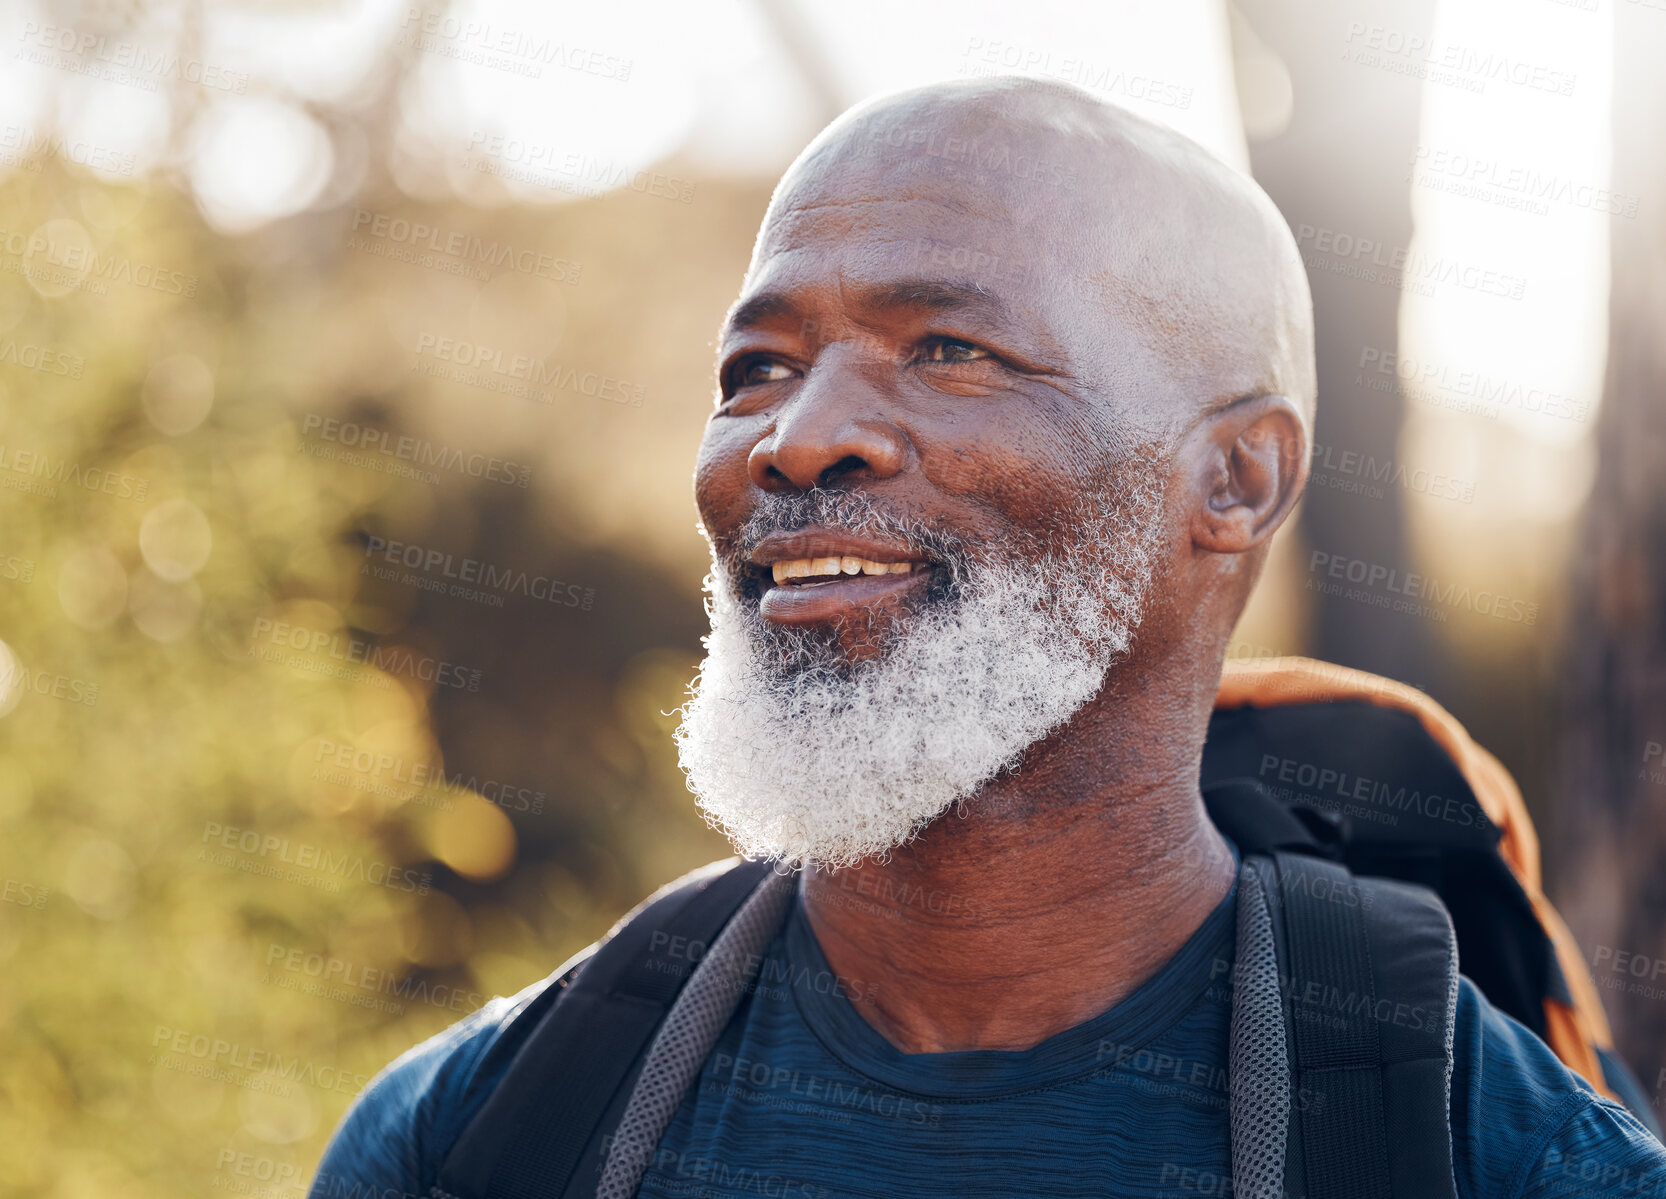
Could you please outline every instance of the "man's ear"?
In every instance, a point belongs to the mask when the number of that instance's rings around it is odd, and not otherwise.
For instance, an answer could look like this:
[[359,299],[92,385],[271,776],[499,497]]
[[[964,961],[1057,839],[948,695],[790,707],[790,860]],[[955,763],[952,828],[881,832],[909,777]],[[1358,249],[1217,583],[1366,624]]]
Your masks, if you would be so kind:
[[1264,543],[1282,523],[1300,497],[1307,481],[1309,440],[1305,419],[1295,403],[1283,395],[1259,395],[1244,398],[1203,420],[1190,439],[1194,456],[1192,476],[1196,486],[1191,538],[1198,548],[1219,553],[1244,553]]

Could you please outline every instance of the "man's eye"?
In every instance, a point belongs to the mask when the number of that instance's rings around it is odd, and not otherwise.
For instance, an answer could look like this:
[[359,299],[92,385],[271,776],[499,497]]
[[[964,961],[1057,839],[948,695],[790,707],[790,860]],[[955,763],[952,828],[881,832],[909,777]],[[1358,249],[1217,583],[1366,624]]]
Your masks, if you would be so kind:
[[753,386],[782,381],[792,376],[791,368],[776,360],[764,358],[753,358],[742,362],[735,373],[736,385],[742,387]]
[[991,357],[990,353],[977,345],[963,340],[950,338],[937,338],[927,344],[924,350],[925,361],[941,363],[956,363],[967,362]]

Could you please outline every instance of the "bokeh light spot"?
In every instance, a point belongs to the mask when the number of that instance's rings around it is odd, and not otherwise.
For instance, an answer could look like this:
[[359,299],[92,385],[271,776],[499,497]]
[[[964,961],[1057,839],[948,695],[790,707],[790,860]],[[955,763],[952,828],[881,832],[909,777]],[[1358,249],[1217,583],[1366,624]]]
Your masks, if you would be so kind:
[[141,403],[148,418],[158,430],[172,437],[187,433],[198,427],[209,413],[214,397],[214,377],[207,365],[195,355],[179,354],[160,359],[149,371],[141,391]]
[[146,515],[141,525],[139,537],[140,548],[146,564],[156,576],[170,582],[182,582],[194,576],[206,562],[212,549],[212,533],[207,519],[201,510],[187,500],[177,498],[160,503]]
[[0,640],[0,717],[7,715],[18,705],[26,688],[25,667],[12,649]]
[[79,222],[66,218],[55,218],[40,225],[31,233],[25,247],[23,275],[38,294],[50,298],[62,297],[80,288],[95,264],[96,251],[90,234]]
[[451,810],[438,812],[427,822],[425,843],[430,853],[457,873],[475,881],[487,881],[502,875],[512,865],[516,850],[516,837],[512,824],[502,810],[484,798],[472,793],[458,792]]
[[65,874],[65,890],[85,912],[100,919],[115,920],[125,915],[132,905],[136,893],[137,870],[130,856],[119,844],[104,838],[89,838],[74,851],[69,860]]

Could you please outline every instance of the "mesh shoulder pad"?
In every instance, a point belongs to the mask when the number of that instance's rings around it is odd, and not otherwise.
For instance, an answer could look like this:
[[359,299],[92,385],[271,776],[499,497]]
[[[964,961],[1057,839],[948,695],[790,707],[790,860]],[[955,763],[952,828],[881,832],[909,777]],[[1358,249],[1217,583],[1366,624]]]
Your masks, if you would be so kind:
[[1283,1191],[1293,1199],[1437,1199],[1455,1196],[1449,1115],[1453,1025],[1457,992],[1457,945],[1450,918],[1434,891],[1414,884],[1352,874],[1342,865],[1307,854],[1277,851],[1246,858],[1246,876],[1268,908],[1283,1004],[1291,1088]]

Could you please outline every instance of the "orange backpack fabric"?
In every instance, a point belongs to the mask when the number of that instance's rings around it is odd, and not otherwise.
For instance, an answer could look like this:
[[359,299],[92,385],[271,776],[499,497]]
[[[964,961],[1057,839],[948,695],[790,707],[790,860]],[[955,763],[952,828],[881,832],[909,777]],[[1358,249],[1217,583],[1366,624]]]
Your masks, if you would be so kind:
[[1227,662],[1215,702],[1215,710],[1330,701],[1364,701],[1412,713],[1452,758],[1501,836],[1497,849],[1524,890],[1553,947],[1573,1001],[1572,1007],[1547,997],[1544,1004],[1549,1048],[1602,1095],[1620,1101],[1606,1084],[1596,1049],[1612,1050],[1612,1034],[1597,989],[1576,941],[1541,889],[1539,841],[1515,781],[1499,761],[1476,742],[1449,712],[1416,688],[1370,673],[1299,656]]

